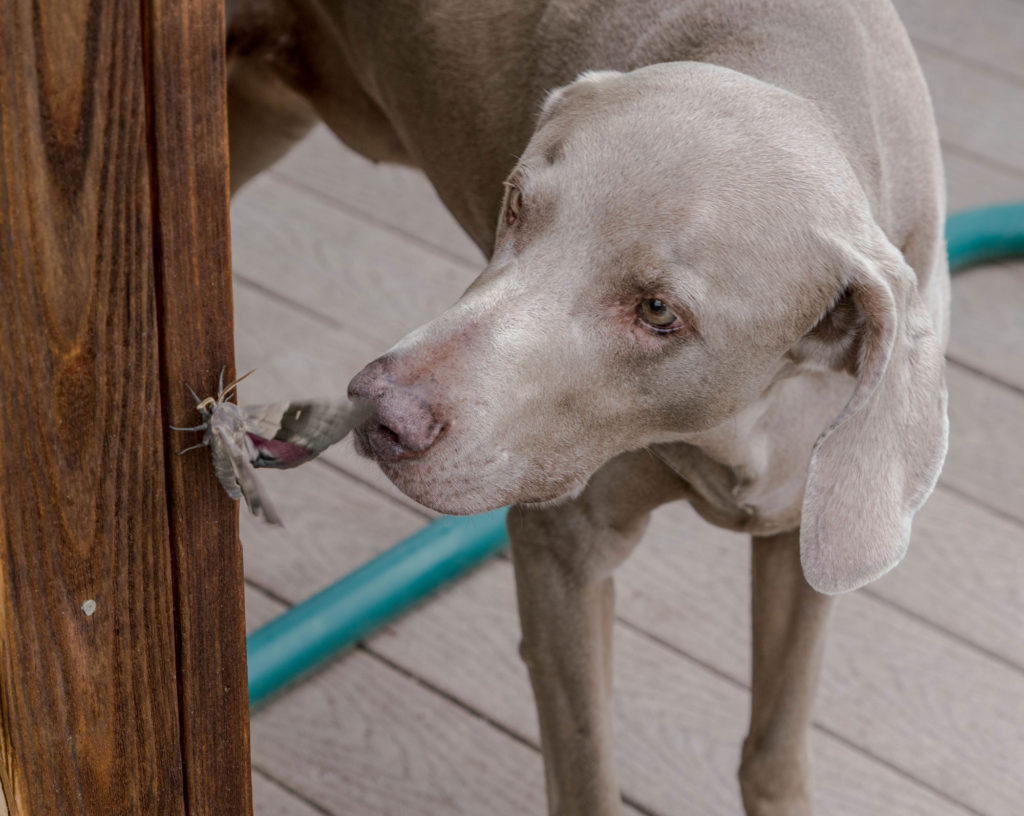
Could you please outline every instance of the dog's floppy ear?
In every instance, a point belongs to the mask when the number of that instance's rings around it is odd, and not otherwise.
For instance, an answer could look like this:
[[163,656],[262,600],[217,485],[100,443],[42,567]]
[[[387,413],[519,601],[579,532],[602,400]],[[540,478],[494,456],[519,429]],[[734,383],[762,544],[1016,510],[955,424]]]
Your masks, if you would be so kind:
[[875,226],[868,250],[832,242],[846,290],[831,312],[832,328],[812,331],[817,354],[826,353],[832,366],[849,368],[858,380],[849,402],[816,441],[811,459],[803,504],[800,543],[802,568],[809,584],[821,593],[834,594],[853,590],[885,574],[903,558],[908,547],[912,517],[934,488],[946,453],[948,432],[943,352],[917,288],[917,279],[898,251]]

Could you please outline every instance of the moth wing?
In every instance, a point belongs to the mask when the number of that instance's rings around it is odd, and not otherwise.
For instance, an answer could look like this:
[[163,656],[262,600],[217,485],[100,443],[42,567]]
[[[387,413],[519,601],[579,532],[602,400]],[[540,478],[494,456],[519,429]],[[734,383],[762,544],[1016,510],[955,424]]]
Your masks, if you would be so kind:
[[267,523],[280,526],[282,522],[267,494],[260,485],[251,461],[249,452],[234,441],[226,428],[222,426],[216,426],[211,429],[217,442],[213,445],[215,453],[215,464],[218,477],[230,495],[233,495],[225,480],[226,474],[221,476],[221,467],[217,461],[217,451],[222,451],[225,468],[230,468],[231,478],[236,492],[233,498],[244,497],[251,513],[258,517],[262,517]]
[[293,468],[318,456],[323,450],[344,438],[363,418],[363,413],[348,401],[305,401],[303,402],[278,403],[261,406],[244,406],[242,410],[246,430],[257,452],[251,463],[257,467]]

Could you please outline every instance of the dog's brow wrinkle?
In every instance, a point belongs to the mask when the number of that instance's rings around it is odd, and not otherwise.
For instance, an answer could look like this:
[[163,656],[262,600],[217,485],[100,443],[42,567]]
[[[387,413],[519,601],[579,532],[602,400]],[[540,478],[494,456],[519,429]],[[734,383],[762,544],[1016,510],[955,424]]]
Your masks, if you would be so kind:
[[554,142],[545,149],[543,156],[549,165],[553,165],[563,157],[564,153],[564,143],[559,139]]

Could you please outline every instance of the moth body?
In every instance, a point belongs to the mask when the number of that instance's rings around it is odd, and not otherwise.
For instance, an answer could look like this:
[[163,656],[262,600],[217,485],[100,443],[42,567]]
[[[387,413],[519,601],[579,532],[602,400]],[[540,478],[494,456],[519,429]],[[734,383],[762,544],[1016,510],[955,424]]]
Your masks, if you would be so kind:
[[264,406],[242,407],[227,400],[230,393],[247,374],[223,388],[223,369],[217,396],[200,399],[189,386],[203,421],[193,428],[172,428],[183,431],[204,431],[203,441],[180,452],[184,453],[197,447],[209,447],[216,476],[232,500],[244,497],[251,512],[272,524],[281,524],[280,519],[256,477],[255,467],[292,468],[313,459],[325,449],[341,439],[362,419],[363,413],[347,401],[313,401],[269,404]]
[[219,402],[206,419],[207,428],[202,442],[210,447],[216,475],[228,494],[234,499],[242,498],[242,492],[236,474],[236,467],[233,461],[233,452],[251,465],[257,455],[256,450],[246,432],[244,420],[240,409],[235,403]]

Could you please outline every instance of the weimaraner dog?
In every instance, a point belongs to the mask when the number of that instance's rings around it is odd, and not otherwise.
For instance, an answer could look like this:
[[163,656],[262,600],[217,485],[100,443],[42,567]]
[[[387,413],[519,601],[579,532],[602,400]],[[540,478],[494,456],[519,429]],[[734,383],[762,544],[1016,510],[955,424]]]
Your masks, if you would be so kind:
[[933,488],[946,452],[947,426],[943,363],[949,292],[943,237],[944,187],[930,98],[907,36],[888,0],[426,0],[419,2],[236,0],[229,25],[231,173],[236,187],[285,152],[316,120],[324,120],[345,143],[371,159],[419,166],[490,262],[457,303],[358,373],[348,390],[373,410],[356,442],[408,496],[442,512],[471,513],[513,504],[509,522],[526,659],[539,711],[550,814],[600,816],[622,813],[612,756],[609,708],[614,570],[637,544],[653,507],[685,498],[710,522],[753,536],[753,708],[738,777],[750,816],[805,816],[812,812],[808,778],[807,733],[831,598],[887,573],[907,550],[912,517]]

